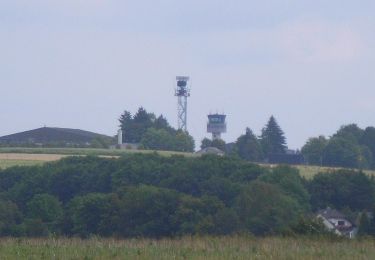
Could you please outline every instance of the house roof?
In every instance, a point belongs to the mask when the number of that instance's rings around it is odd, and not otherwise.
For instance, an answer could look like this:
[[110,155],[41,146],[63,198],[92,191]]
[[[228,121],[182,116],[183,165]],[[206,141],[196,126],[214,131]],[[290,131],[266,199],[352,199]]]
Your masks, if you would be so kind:
[[209,154],[224,155],[225,153],[219,149],[215,147],[209,147],[205,148],[195,153],[198,154]]
[[345,219],[346,217],[345,215],[338,211],[334,209],[332,209],[328,207],[328,208],[321,210],[318,211],[317,214],[322,216],[327,219],[334,218],[341,218]]

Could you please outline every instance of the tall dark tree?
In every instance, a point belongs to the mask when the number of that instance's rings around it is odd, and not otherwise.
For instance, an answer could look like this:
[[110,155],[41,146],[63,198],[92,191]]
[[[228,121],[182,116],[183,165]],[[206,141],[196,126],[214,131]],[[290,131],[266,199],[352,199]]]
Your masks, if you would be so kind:
[[261,146],[256,136],[255,136],[250,128],[246,128],[246,133],[238,138],[236,142],[236,151],[241,158],[246,160],[253,161],[261,161],[263,158],[263,154]]
[[286,139],[284,135],[284,133],[278,124],[274,116],[271,116],[268,122],[264,128],[262,130],[261,139],[261,143],[264,154],[267,156],[271,154],[285,154],[287,148],[286,143]]
[[153,127],[156,121],[155,115],[151,113],[147,113],[147,111],[142,107],[140,107],[137,112],[133,117],[129,111],[125,111],[119,118],[120,126],[123,131],[123,141],[130,143],[138,143],[141,141],[142,137],[146,132],[148,128]]
[[132,143],[134,140],[135,139],[133,127],[133,119],[132,114],[128,111],[124,111],[124,113],[120,116],[119,121],[121,130],[122,128],[123,134],[123,140],[126,142]]
[[166,118],[162,115],[158,116],[160,117],[157,117],[154,123],[154,126],[152,126],[156,129],[162,129],[166,130],[171,133],[174,133],[175,131],[169,124]]
[[123,114],[121,115],[119,119],[121,129],[125,129],[126,126],[131,123],[132,119],[132,116],[130,112],[125,110]]
[[140,107],[137,112],[134,116],[133,118],[134,136],[134,142],[139,143],[142,138],[142,136],[146,133],[147,129],[153,126],[153,122],[155,121],[155,117],[153,114],[147,113],[147,111],[142,107]]

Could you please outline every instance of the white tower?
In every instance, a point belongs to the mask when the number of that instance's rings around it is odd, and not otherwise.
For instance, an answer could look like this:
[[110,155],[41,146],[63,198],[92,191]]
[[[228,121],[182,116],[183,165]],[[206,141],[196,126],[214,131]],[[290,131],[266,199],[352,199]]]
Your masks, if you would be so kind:
[[123,133],[122,129],[119,129],[118,132],[118,136],[117,134],[118,140],[118,145],[120,145],[120,147],[123,143]]
[[226,133],[227,129],[226,121],[226,115],[222,114],[210,114],[209,116],[208,114],[207,132],[212,134],[212,140],[219,139],[221,139],[221,135],[222,133]]

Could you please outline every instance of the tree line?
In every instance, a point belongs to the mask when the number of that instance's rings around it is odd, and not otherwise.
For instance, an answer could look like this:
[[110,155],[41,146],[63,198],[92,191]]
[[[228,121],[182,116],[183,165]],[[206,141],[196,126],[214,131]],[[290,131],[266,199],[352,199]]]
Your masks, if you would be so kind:
[[[375,169],[375,127],[369,127],[362,129],[355,124],[350,124],[342,126],[335,134],[330,137],[321,136],[309,138],[300,151],[296,151],[298,157],[300,152],[304,158],[298,163],[321,166],[363,169]],[[263,129],[260,136],[256,136],[250,128],[246,129],[245,134],[241,135],[233,144],[227,144],[222,140],[211,140],[206,138],[202,140],[201,148],[212,146],[227,152],[227,154],[240,157],[242,159],[254,162],[268,162],[273,155],[285,155],[287,151],[286,139],[283,131],[272,115],[268,122]]]
[[[325,233],[323,226],[310,215],[318,209],[330,206],[350,213],[354,216],[359,212],[370,212],[375,204],[375,181],[362,172],[343,170],[333,173],[320,173],[310,180],[302,179],[297,170],[286,165],[273,168],[262,167],[234,157],[220,157],[216,156],[188,157],[178,156],[164,157],[156,154],[129,154],[117,159],[90,157],[71,157],[41,166],[8,168],[0,171],[0,236],[44,236],[53,235],[86,237],[92,235],[123,237],[163,237],[200,234],[225,235],[240,233],[251,233],[257,235]],[[372,227],[370,218],[366,225]]]
[[254,162],[267,162],[272,155],[285,155],[287,151],[286,137],[283,131],[277,122],[274,116],[271,116],[267,123],[261,131],[261,135],[257,137],[250,128],[246,128],[245,134],[244,134],[237,138],[236,142],[228,146],[223,140],[211,140],[207,138],[203,139],[201,144],[201,148],[211,147],[215,147],[223,151],[232,156],[237,156],[242,159]]
[[367,169],[375,169],[375,163],[374,157],[375,153],[375,127],[368,127],[364,129],[359,128],[356,124],[350,124],[341,127],[332,137],[328,138],[322,136],[310,138],[302,148],[302,152],[306,159],[307,163],[314,165],[354,168]]

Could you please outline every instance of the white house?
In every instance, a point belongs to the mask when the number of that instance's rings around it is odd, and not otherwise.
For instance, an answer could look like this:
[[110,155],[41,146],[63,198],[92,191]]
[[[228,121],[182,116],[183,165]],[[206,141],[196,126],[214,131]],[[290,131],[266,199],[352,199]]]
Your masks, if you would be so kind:
[[338,211],[334,209],[332,209],[328,207],[329,208],[327,208],[323,210],[319,210],[317,213],[317,218],[321,219],[326,228],[331,231],[338,235],[343,236],[345,236],[349,238],[354,238],[358,230],[353,223],[348,220],[345,215]]

